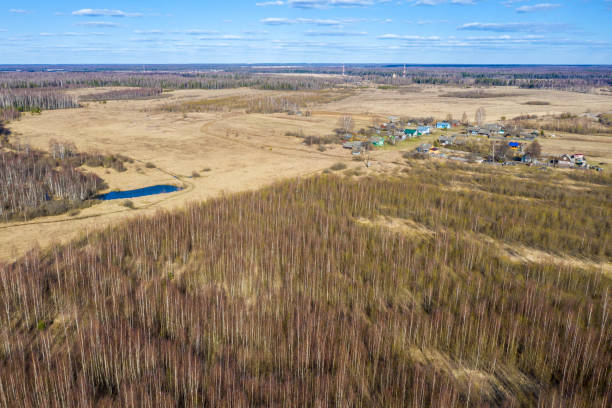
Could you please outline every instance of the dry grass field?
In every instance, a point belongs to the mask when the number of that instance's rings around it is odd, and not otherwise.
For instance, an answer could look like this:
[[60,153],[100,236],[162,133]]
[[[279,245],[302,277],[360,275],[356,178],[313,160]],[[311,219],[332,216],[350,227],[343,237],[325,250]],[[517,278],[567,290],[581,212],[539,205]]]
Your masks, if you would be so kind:
[[[612,109],[612,98],[608,95],[604,95],[597,93],[587,94],[554,90],[534,90],[505,87],[495,87],[487,89],[486,93],[495,94],[504,94],[508,96],[485,98],[463,98],[442,96],[458,91],[458,87],[430,86],[411,86],[404,89],[382,89],[374,88],[362,89],[357,95],[327,105],[326,109],[333,111],[343,111],[380,114],[381,115],[403,115],[417,117],[426,117],[431,116],[442,119],[450,114],[456,119],[460,119],[464,111],[473,122],[476,110],[481,106],[485,108],[487,115],[487,120],[495,121],[503,117],[510,118],[523,114],[556,114],[567,112],[578,114],[588,111],[597,112],[604,112]],[[527,105],[528,101],[537,101],[548,102],[550,105]]]
[[[105,202],[83,210],[76,216],[62,215],[0,225],[0,259],[14,259],[36,244],[45,247],[54,241],[66,241],[87,232],[135,215],[150,214],[160,209],[176,208],[225,193],[256,189],[281,179],[318,173],[338,162],[345,162],[348,166],[365,168],[362,163],[353,162],[350,153],[335,144],[322,153],[314,147],[303,146],[301,138],[286,136],[287,132],[302,132],[306,135],[323,136],[331,134],[341,116],[351,113],[358,129],[382,120],[389,115],[446,117],[448,113],[459,119],[464,111],[472,121],[476,108],[483,106],[487,112],[487,121],[524,114],[603,112],[612,109],[611,96],[556,91],[503,88],[503,92],[511,96],[472,99],[442,96],[457,88],[424,86],[405,89],[379,89],[375,87],[360,89],[342,99],[323,104],[312,103],[310,117],[282,113],[264,114],[225,109],[218,112],[162,112],[161,106],[215,98],[251,98],[293,94],[276,91],[263,91],[245,88],[222,90],[182,90],[165,93],[163,98],[156,99],[97,102],[86,102],[82,108],[48,111],[35,115],[28,114],[10,125],[14,135],[38,148],[47,149],[51,139],[72,141],[80,151],[97,151],[114,154],[122,154],[134,159],[134,163],[126,165],[127,171],[119,173],[111,169],[97,168],[90,169],[106,181],[110,190],[139,188],[157,184],[174,184],[184,187],[180,192],[134,199],[135,209],[126,208],[120,200]],[[568,150],[579,151],[596,158],[597,162],[612,163],[612,147],[607,136],[560,135],[554,139],[546,139],[542,142],[545,153],[560,153]],[[366,171],[393,172],[401,156],[397,151],[385,149],[373,154],[375,165]],[[111,87],[70,91],[78,95],[107,92]],[[547,101],[550,105],[526,105],[526,101]]]

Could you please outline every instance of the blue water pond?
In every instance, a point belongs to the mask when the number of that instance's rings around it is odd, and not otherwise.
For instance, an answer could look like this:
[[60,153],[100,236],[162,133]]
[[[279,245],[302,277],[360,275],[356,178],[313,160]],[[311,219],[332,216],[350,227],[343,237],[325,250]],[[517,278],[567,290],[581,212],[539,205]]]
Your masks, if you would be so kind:
[[176,186],[170,185],[156,185],[138,189],[122,191],[114,191],[104,194],[98,195],[96,198],[104,201],[109,200],[122,199],[126,199],[147,196],[168,193],[174,192],[180,190],[180,188]]

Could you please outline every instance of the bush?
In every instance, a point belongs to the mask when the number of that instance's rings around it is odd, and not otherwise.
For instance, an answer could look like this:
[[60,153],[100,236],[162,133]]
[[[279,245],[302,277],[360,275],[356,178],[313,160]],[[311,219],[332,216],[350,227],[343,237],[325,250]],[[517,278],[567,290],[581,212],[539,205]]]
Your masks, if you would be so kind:
[[346,169],[347,167],[348,166],[344,163],[340,162],[333,164],[329,169],[333,171],[337,171]]
[[135,209],[135,206],[132,200],[126,200],[122,202],[122,205],[127,208],[134,209]]
[[156,165],[150,162],[147,162],[145,165],[145,167],[150,169],[155,168],[156,168]]

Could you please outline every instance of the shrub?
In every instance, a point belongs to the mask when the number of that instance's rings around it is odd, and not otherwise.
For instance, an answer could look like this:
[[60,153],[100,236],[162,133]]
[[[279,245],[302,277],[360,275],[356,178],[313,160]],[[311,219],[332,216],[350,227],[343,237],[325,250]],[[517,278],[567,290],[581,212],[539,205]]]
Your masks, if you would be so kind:
[[333,171],[337,171],[346,169],[347,167],[348,166],[344,163],[340,162],[333,164],[329,169]]
[[123,206],[131,209],[135,209],[135,206],[132,200],[126,200],[122,202],[122,204]]

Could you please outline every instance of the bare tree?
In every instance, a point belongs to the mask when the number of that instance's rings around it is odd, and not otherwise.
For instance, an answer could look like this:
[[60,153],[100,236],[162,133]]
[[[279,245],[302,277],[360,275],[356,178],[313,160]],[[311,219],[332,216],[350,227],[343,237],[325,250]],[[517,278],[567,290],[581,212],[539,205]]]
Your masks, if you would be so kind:
[[541,150],[541,146],[537,141],[533,141],[526,149],[526,153],[528,153],[532,156],[538,158],[541,156],[542,148]]
[[486,112],[484,108],[483,107],[479,107],[476,112],[475,117],[475,122],[479,125],[477,126],[482,126],[484,123],[486,119]]
[[465,125],[469,125],[469,122],[468,117],[465,111],[462,116],[461,122]]
[[354,121],[351,115],[345,115],[339,119],[339,128],[343,131],[345,136],[346,136],[353,130],[354,126]]

